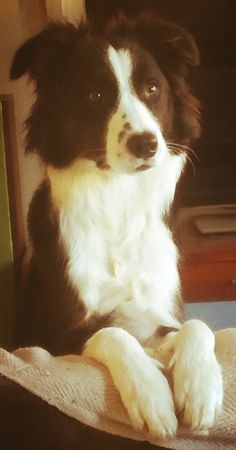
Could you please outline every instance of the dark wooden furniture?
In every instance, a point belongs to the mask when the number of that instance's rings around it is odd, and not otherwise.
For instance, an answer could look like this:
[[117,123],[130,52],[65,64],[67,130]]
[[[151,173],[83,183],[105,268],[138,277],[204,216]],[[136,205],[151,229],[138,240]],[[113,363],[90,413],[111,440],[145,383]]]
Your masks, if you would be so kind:
[[195,228],[192,214],[185,214],[180,219],[178,225],[179,246],[182,260],[181,267],[182,286],[184,299],[189,302],[236,300],[236,233],[232,233],[203,235]]

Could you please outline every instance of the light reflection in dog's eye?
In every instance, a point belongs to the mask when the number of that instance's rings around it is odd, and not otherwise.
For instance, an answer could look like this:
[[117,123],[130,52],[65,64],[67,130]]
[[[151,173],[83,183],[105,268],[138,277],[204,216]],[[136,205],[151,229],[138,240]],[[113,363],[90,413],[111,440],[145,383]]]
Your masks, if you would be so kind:
[[158,95],[159,95],[160,91],[159,90],[156,82],[154,81],[150,81],[144,88],[144,93],[146,97],[154,97]]
[[95,103],[99,102],[102,98],[102,96],[103,96],[101,91],[95,90],[93,92],[92,90],[89,94],[89,100],[90,100]]

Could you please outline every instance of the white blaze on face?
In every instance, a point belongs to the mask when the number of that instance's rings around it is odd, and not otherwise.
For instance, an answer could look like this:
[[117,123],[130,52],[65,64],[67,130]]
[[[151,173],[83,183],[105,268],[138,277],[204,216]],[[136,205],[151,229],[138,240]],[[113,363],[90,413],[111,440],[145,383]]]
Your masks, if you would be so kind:
[[[130,51],[124,49],[117,51],[113,47],[109,47],[108,51],[108,55],[113,72],[116,78],[119,90],[119,94],[118,107],[114,112],[108,124],[107,145],[107,163],[115,170],[122,172],[132,173],[145,163],[151,167],[159,164],[167,150],[166,145],[157,120],[147,106],[137,96],[132,85],[132,57]],[[137,157],[128,152],[127,141],[131,134],[149,132],[156,137],[158,144],[158,149],[156,155],[147,161]]]

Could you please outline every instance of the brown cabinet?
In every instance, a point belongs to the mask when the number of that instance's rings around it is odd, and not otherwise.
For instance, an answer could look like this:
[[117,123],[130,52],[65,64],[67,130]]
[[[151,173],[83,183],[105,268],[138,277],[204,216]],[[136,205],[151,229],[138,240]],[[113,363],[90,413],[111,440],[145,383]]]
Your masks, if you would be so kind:
[[202,234],[196,229],[194,221],[197,213],[196,208],[183,211],[179,214],[178,224],[179,246],[181,258],[180,270],[182,281],[182,290],[184,299],[188,302],[196,301],[196,302],[228,300],[236,300],[236,233],[222,233]]

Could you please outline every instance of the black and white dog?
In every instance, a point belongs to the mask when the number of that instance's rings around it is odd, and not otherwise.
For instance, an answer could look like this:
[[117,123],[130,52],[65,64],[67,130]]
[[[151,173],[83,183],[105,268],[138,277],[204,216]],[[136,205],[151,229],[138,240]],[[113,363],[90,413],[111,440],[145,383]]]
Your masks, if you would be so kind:
[[[165,219],[173,199],[176,185],[188,156],[188,146],[199,135],[198,102],[191,93],[188,83],[189,68],[198,64],[199,57],[196,45],[191,35],[180,27],[152,18],[146,19],[138,18],[131,22],[121,17],[109,24],[106,30],[96,33],[87,26],[76,27],[69,24],[51,24],[37,36],[28,40],[16,53],[10,76],[15,79],[28,72],[36,85],[36,101],[27,123],[27,150],[38,152],[45,166],[45,179],[35,194],[29,209],[29,230],[33,251],[30,273],[20,322],[21,344],[44,346],[55,354],[79,351],[106,365],[120,393],[134,427],[141,430],[146,425],[151,434],[163,437],[175,434],[177,426],[176,413],[181,413],[181,421],[189,427],[202,429],[210,427],[222,405],[223,392],[221,371],[214,354],[214,336],[206,325],[196,320],[183,322],[178,265],[178,253]],[[171,382],[167,381],[166,374],[151,353],[144,350],[148,346],[165,363]]]

